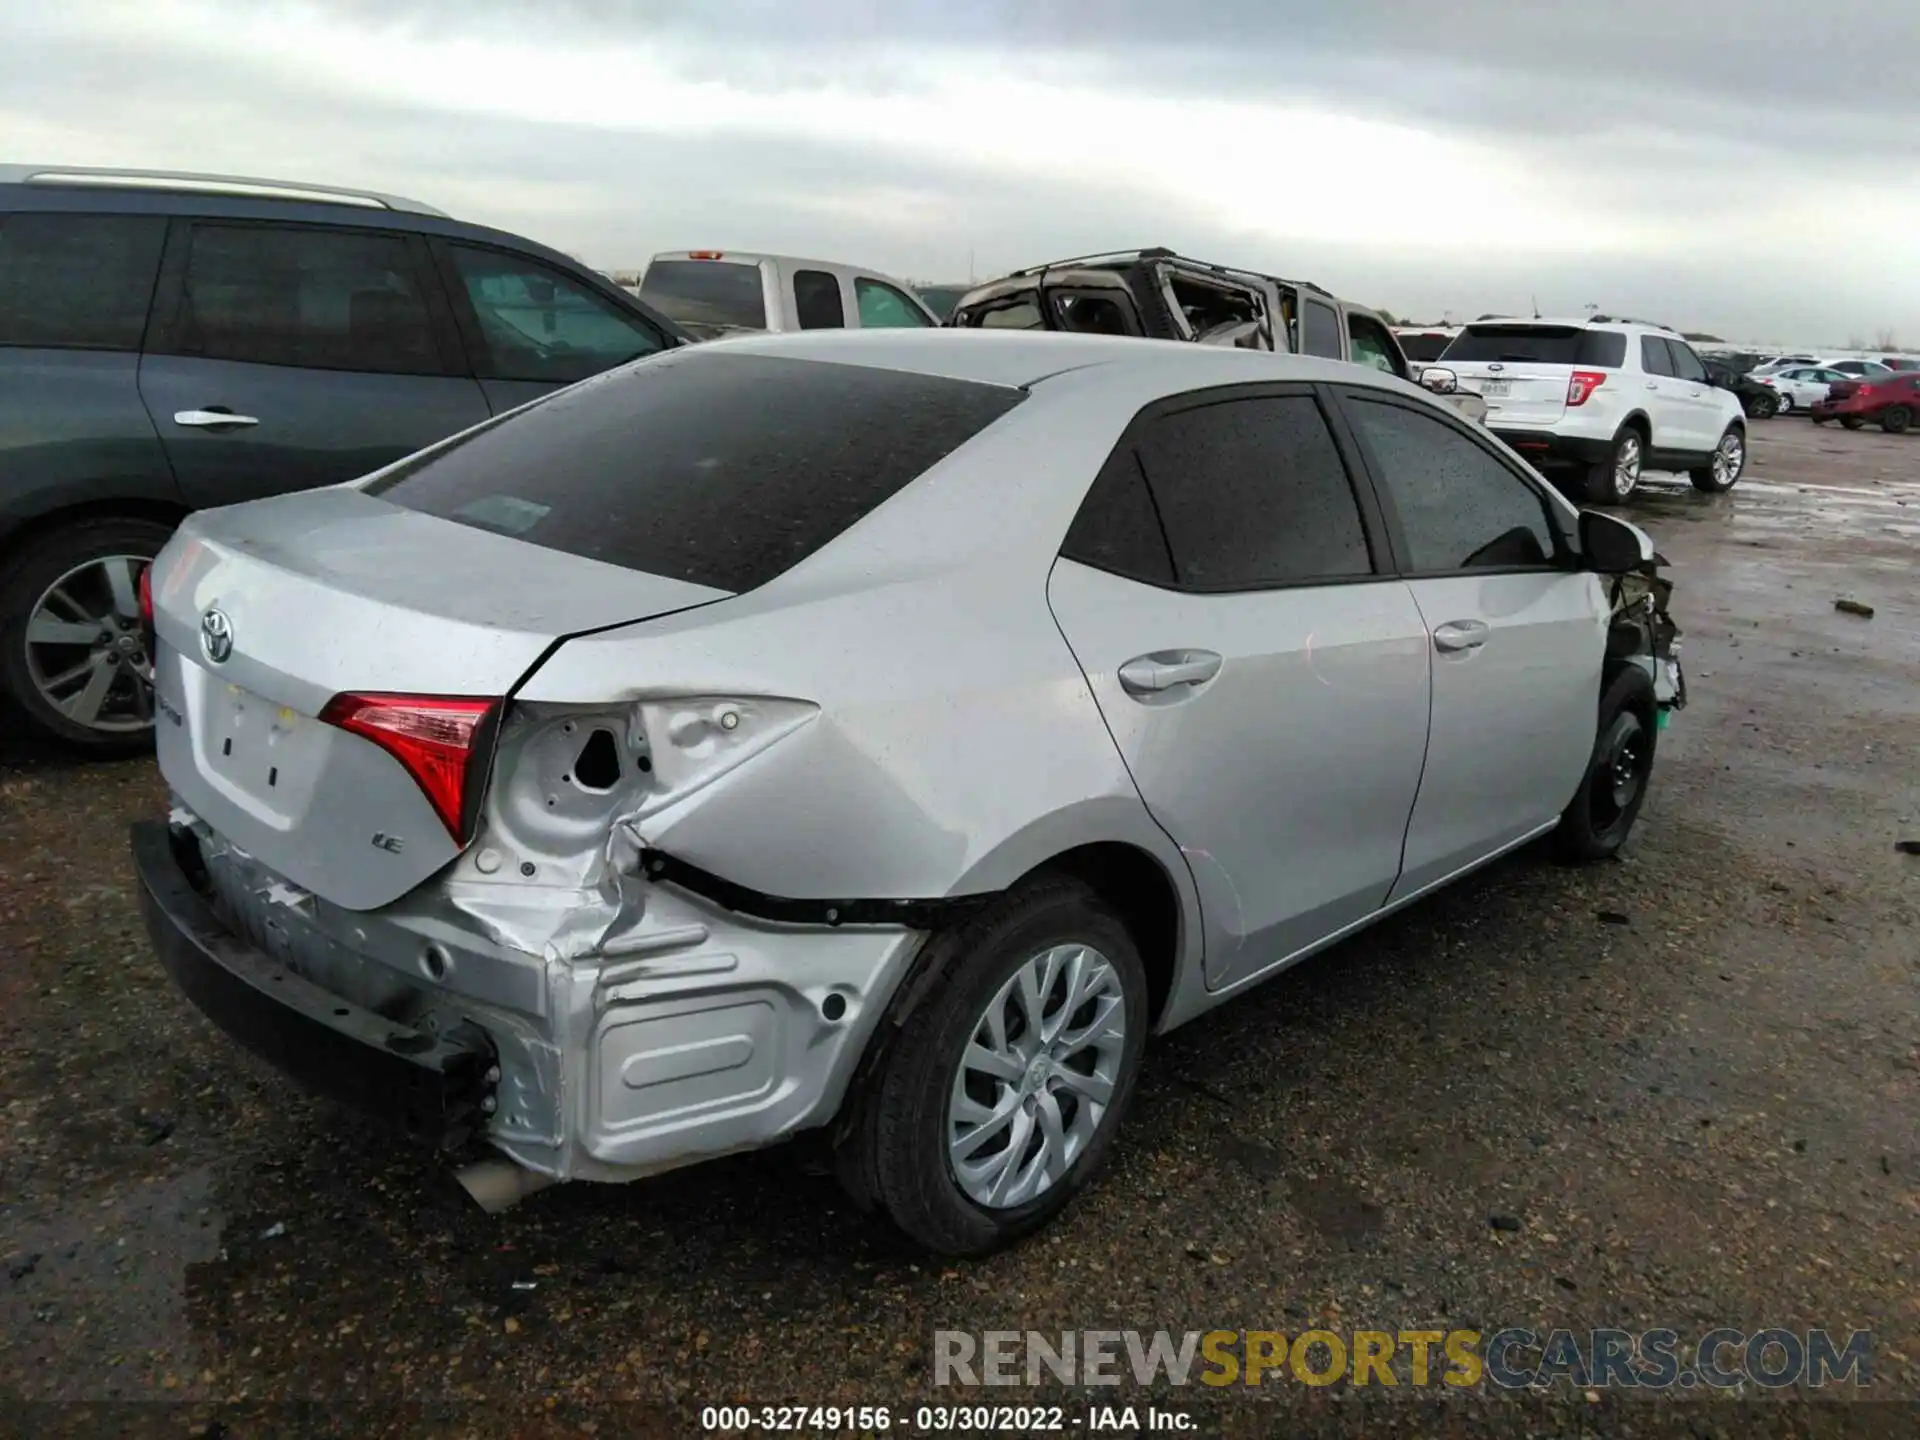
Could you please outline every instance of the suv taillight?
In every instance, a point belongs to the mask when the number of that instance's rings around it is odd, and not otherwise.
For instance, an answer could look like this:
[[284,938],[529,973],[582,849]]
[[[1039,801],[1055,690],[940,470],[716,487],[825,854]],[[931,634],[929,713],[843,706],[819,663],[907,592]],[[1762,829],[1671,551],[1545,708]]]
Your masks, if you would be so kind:
[[397,759],[421,789],[456,843],[464,845],[470,836],[472,817],[468,805],[471,767],[492,728],[489,723],[502,703],[498,699],[349,693],[336,696],[322,709],[320,720],[372,741]]
[[[1849,388],[1850,394],[1856,398],[1870,397],[1876,393],[1875,384],[1862,380],[1853,383]],[[1837,390],[1840,387],[1836,386],[1830,388]]]
[[1583,405],[1592,394],[1605,383],[1606,372],[1595,371],[1575,370],[1570,377],[1566,399],[1567,406],[1572,407]]
[[151,575],[152,567],[150,563],[141,569],[137,583],[138,608],[142,626],[148,635],[153,634],[155,622]]

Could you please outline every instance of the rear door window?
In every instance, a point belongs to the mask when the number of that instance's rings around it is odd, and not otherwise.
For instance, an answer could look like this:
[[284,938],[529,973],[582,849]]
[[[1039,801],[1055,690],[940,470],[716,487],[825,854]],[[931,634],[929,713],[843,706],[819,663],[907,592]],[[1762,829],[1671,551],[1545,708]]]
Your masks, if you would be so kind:
[[648,267],[642,279],[639,297],[660,313],[683,325],[758,330],[767,329],[767,316],[762,274],[758,263],[717,260],[655,260]]
[[1202,591],[1245,590],[1369,575],[1373,572],[1366,534],[1349,477],[1317,401],[1309,394],[1231,399],[1159,416],[1148,423],[1139,440],[1139,455],[1171,551],[1179,586]]
[[1124,301],[1115,294],[1093,291],[1054,288],[1047,292],[1060,330],[1078,333],[1126,336],[1138,336],[1141,331],[1130,300]]
[[697,346],[575,386],[372,481],[366,490],[404,507],[606,563],[739,593],[762,585],[818,549],[1020,402],[1025,392],[1014,388],[852,365],[727,352],[726,346]]
[[1557,547],[1543,498],[1487,448],[1444,420],[1406,405],[1347,392],[1345,409],[1368,453],[1374,474],[1397,514],[1407,551],[1405,569],[1418,575],[1481,569],[1535,568],[1550,565]]
[[14,213],[0,217],[0,345],[133,351],[140,348],[167,224],[161,217],[49,213]]
[[1339,318],[1332,306],[1309,299],[1304,306],[1304,320],[1301,350],[1305,354],[1338,359],[1343,358]]
[[1671,377],[1677,373],[1666,341],[1659,336],[1643,335],[1638,338],[1642,371],[1650,375]]
[[318,227],[195,223],[189,237],[178,304],[167,349],[178,355],[259,364],[375,373],[436,374],[445,372],[424,296],[422,253],[407,236]]
[[1471,325],[1453,340],[1441,358],[1447,361],[1551,364],[1592,368],[1616,369],[1623,365],[1626,353],[1625,335],[1621,332],[1589,329],[1585,327],[1516,322]]
[[446,248],[477,323],[480,348],[473,361],[483,378],[569,384],[666,347],[665,337],[638,317],[630,314],[562,272],[525,256],[463,244],[449,244]]
[[794,272],[793,279],[797,321],[801,330],[844,328],[847,321],[839,278],[831,273],[815,269],[802,269]]
[[855,277],[854,285],[861,328],[926,328],[932,323],[924,311],[894,286],[867,277]]
[[1034,291],[995,301],[963,312],[956,323],[962,327],[979,328],[1001,328],[1025,330],[1041,330],[1046,328],[1045,319],[1040,308],[1038,293]]

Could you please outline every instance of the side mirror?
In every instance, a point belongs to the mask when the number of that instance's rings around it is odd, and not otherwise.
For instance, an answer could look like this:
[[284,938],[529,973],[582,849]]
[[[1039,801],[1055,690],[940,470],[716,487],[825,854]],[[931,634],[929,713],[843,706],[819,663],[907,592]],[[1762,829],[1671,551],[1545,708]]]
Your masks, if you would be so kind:
[[1579,539],[1587,568],[1601,574],[1615,575],[1650,570],[1660,562],[1650,537],[1637,526],[1601,511],[1583,510],[1579,517]]
[[1421,369],[1418,376],[1418,383],[1433,393],[1443,395],[1455,394],[1458,390],[1457,376],[1454,371],[1429,364]]

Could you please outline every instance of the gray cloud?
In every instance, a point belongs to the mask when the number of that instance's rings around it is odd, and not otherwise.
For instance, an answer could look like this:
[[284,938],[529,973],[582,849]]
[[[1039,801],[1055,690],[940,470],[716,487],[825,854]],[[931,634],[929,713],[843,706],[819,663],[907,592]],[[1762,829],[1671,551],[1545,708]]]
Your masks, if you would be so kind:
[[[647,128],[647,95],[631,96],[635,125],[612,130],[427,109],[400,93],[368,99],[226,57],[145,53],[112,23],[74,24],[90,7],[71,0],[68,24],[32,29],[21,12],[0,13],[0,134],[48,137],[54,152],[21,157],[246,170],[412,191],[465,215],[533,235],[607,266],[639,264],[652,250],[711,244],[843,255],[923,279],[964,278],[970,252],[982,274],[1064,253],[1150,242],[1314,278],[1358,299],[1427,317],[1530,306],[1576,312],[1586,301],[1752,339],[1835,345],[1889,326],[1920,337],[1920,289],[1906,264],[1848,243],[1853,215],[1808,206],[1808,193],[1889,204],[1914,173],[1920,7],[1880,6],[1874,35],[1754,0],[1532,7],[1468,1],[1331,5],[1050,0],[979,4],[675,0],[642,8],[603,0],[333,0],[323,8],[371,45],[385,36],[507,38],[526,50],[528,86],[566,86],[568,74],[539,60],[556,45],[642,45],[684,74],[767,94],[828,87],[879,96],[914,93],[930,70],[1057,74],[1114,95],[1309,105],[1491,146],[1578,221],[1627,217],[1652,236],[1647,254],[1574,256],[1437,248],[1449,210],[1473,197],[1385,193],[1349,211],[1354,238],[1311,243],[1184,214],[1150,194],[852,141],[833,143],[764,132],[670,137]],[[1036,148],[1097,144],[1098,136],[1035,134]],[[1285,187],[1283,149],[1250,185]]]

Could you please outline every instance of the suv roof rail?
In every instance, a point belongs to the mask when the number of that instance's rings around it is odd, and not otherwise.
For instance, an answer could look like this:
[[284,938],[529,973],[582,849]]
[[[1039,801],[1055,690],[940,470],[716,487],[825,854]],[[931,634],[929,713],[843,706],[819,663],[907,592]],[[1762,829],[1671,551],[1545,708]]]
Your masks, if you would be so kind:
[[0,164],[0,183],[85,188],[148,189],[296,200],[304,199],[448,218],[441,210],[410,198],[362,189],[230,175],[164,170],[106,167]]

